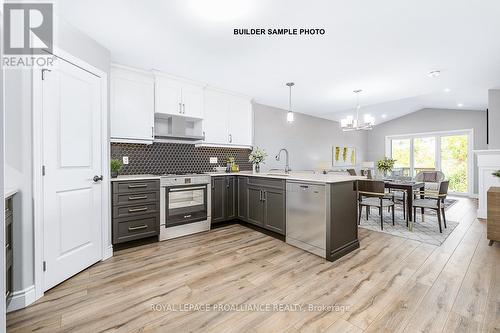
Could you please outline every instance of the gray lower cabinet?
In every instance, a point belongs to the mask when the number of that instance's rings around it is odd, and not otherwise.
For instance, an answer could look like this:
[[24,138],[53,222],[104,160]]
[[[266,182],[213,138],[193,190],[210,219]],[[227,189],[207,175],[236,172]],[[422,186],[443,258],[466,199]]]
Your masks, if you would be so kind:
[[113,244],[117,244],[153,236],[159,235],[160,227],[160,180],[137,180],[135,181],[114,181],[112,184],[112,219],[113,223],[112,234]]
[[9,304],[12,298],[13,286],[13,226],[13,197],[11,196],[5,199],[5,289],[6,305],[10,305]]
[[264,217],[265,215],[264,210],[263,191],[261,187],[247,186],[247,207],[248,213],[247,222],[251,223],[258,226],[263,227],[264,225]]
[[[285,235],[286,227],[286,200],[285,181],[278,179],[270,179],[253,177],[248,179],[243,183],[246,187],[246,196],[243,198],[239,198],[239,206],[246,206],[246,215],[240,218],[247,222],[274,232]],[[241,201],[246,200],[246,205]],[[242,193],[241,187],[238,193]]]
[[274,189],[268,188],[270,189],[264,189],[264,228],[265,228],[283,235],[285,235],[286,217],[286,208],[285,191]]
[[236,176],[218,176],[216,177],[212,177],[211,208],[211,223],[218,223],[228,221],[237,218],[237,185]]
[[238,176],[237,179],[237,210],[238,218],[242,220],[246,221],[248,217],[248,207],[247,200],[248,194],[247,196],[248,186],[247,187],[248,178],[246,177]]

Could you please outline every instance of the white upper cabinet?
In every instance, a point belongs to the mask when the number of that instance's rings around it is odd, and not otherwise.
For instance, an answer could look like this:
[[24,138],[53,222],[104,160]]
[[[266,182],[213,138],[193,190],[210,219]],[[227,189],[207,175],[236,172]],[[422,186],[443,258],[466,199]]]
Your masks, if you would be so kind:
[[251,146],[253,143],[253,117],[251,101],[247,98],[235,96],[229,96],[228,101],[228,130],[230,143],[236,145],[242,145]]
[[110,118],[111,140],[117,142],[121,141],[125,142],[152,143],[154,136],[154,79],[153,75],[142,71],[136,70],[121,66],[112,65],[110,79]]
[[204,144],[209,145],[242,146],[253,146],[253,118],[252,107],[250,99],[232,94],[222,92],[218,90],[206,89],[205,94],[205,106],[204,131],[205,137]]
[[155,73],[155,114],[172,115],[203,119],[204,115],[204,91],[202,86],[186,82]]

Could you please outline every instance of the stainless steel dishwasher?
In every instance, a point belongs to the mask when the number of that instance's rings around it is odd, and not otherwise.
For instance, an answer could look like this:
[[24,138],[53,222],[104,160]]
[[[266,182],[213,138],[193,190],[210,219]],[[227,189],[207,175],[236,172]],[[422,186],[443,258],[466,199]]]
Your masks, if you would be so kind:
[[286,188],[286,242],[290,244],[322,257],[326,258],[326,186],[323,184],[287,181]]

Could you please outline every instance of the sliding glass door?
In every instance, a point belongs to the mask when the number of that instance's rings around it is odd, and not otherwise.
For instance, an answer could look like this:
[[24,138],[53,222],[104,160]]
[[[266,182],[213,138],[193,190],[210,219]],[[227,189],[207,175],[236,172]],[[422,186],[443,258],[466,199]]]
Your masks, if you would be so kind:
[[450,182],[450,191],[465,193],[468,192],[468,135],[454,135],[452,136],[445,136],[441,137],[440,153],[441,163],[441,169],[449,180]]
[[394,168],[394,174],[413,177],[421,171],[440,170],[445,174],[446,179],[450,180],[450,191],[458,193],[468,193],[471,185],[469,178],[469,162],[470,140],[471,134],[467,131],[461,131],[457,132],[449,132],[415,135],[387,137],[387,155],[396,160]]

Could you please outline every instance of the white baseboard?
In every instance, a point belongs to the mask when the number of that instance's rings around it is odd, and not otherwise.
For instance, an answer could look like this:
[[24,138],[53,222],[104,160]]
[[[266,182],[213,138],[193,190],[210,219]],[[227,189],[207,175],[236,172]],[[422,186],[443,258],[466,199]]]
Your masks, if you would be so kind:
[[113,247],[114,246],[110,245],[104,250],[102,261],[103,259],[103,261],[112,257],[113,255]]
[[22,290],[16,291],[14,291],[10,303],[7,308],[7,312],[9,312],[24,308],[29,305],[33,303],[36,299],[35,287],[36,286],[32,285]]

